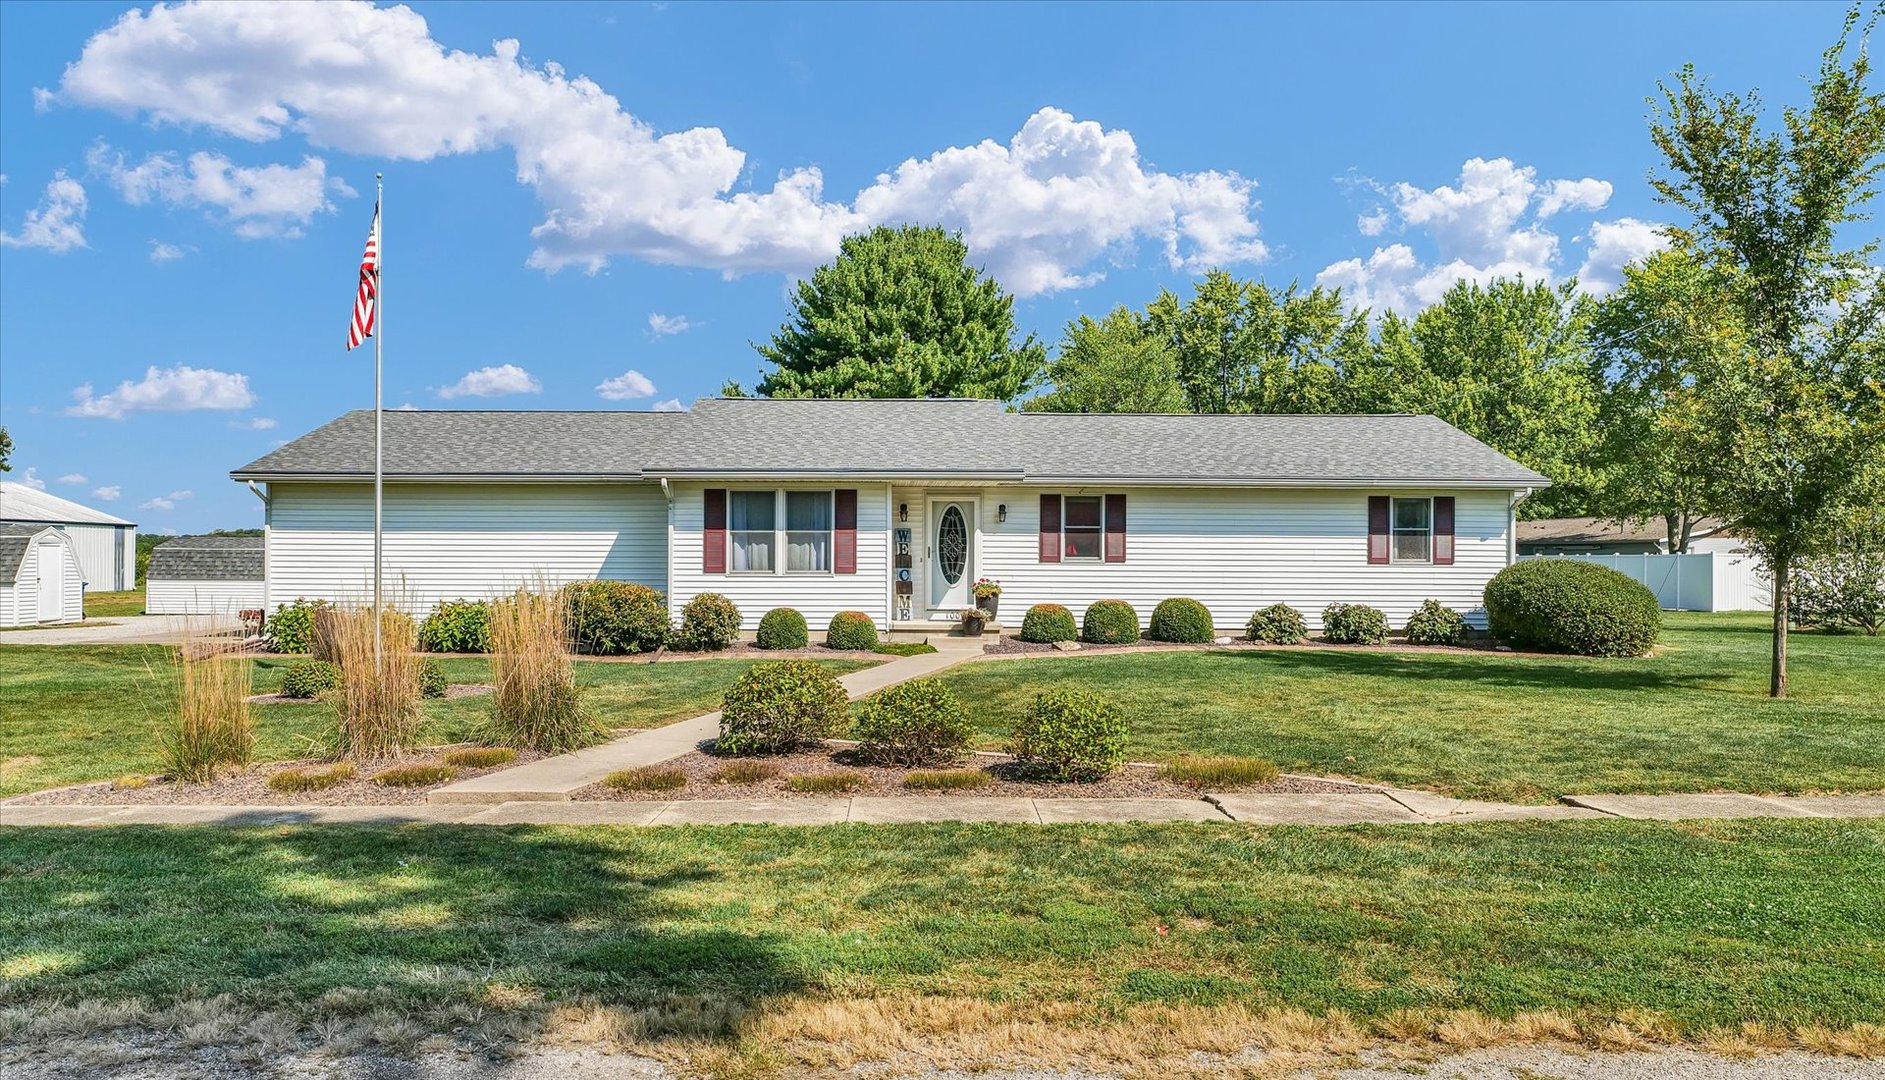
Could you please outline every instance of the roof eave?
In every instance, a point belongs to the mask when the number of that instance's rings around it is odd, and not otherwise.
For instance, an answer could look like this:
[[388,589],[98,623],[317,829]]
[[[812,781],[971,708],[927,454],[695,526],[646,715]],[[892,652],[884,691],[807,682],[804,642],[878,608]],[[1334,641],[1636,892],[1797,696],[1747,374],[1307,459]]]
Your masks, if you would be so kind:
[[[642,482],[650,478],[639,472],[601,474],[579,473],[475,473],[453,474],[389,473],[382,474],[383,481],[405,483],[609,483]],[[373,481],[373,474],[369,472],[290,472],[239,470],[229,473],[233,482],[297,482],[364,483]]]

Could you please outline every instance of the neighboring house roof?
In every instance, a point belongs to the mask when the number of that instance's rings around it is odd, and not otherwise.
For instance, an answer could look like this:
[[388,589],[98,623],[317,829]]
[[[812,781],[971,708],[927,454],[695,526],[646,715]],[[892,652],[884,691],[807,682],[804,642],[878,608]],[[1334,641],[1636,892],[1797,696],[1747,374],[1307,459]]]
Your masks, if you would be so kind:
[[265,576],[264,563],[265,538],[258,536],[186,536],[167,540],[152,549],[146,580],[263,580]]
[[134,523],[15,481],[0,481],[0,522],[38,522],[62,524],[95,524],[130,526]]
[[0,585],[14,584],[28,548],[40,534],[45,533],[58,537],[69,545],[69,541],[56,530],[45,524],[0,524]]
[[[1667,541],[1667,529],[1661,519],[1621,522],[1614,519],[1576,517],[1517,522],[1516,542],[1520,545],[1552,544],[1557,545],[1596,545],[1620,543],[1661,543]],[[1717,518],[1702,518],[1691,528],[1691,539],[1698,539],[1725,531],[1727,523]]]
[[[606,412],[386,412],[385,475],[399,479],[626,479],[668,477],[809,476],[1195,483],[1428,485],[1542,487],[1550,482],[1435,417],[1411,415],[1338,416],[1045,414],[1007,412],[995,401],[951,399],[707,399],[686,413]],[[372,475],[372,412],[348,414],[231,473],[237,480],[352,479]]]

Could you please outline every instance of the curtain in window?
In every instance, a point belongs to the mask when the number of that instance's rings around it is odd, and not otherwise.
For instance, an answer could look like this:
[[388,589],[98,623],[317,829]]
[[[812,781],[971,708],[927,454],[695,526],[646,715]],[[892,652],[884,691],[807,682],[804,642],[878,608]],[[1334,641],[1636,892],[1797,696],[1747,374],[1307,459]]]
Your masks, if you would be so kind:
[[728,498],[730,544],[733,556],[731,569],[735,572],[772,572],[774,567],[773,549],[775,537],[776,510],[774,492],[730,492]]
[[1393,505],[1394,559],[1398,562],[1425,562],[1431,560],[1431,502],[1426,499],[1395,499]]
[[787,572],[817,572],[831,570],[833,513],[831,493],[821,492],[786,492],[786,568]]

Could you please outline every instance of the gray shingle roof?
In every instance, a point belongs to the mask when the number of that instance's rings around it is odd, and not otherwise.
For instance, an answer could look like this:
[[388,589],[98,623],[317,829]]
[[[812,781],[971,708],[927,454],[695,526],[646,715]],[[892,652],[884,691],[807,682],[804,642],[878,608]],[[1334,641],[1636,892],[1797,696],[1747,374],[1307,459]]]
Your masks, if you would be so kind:
[[264,536],[187,536],[164,541],[152,550],[146,580],[264,580]]
[[17,579],[17,575],[32,538],[47,530],[51,527],[44,524],[26,525],[6,524],[0,526],[0,584],[13,584]]
[[[814,400],[706,399],[688,413],[606,412],[386,412],[386,475],[393,477],[550,477],[603,479],[672,476],[788,475],[1273,484],[1468,484],[1538,488],[1549,481],[1434,417],[1405,415],[1321,416],[1067,415],[1005,412],[997,402],[970,400]],[[347,414],[231,474],[238,479],[270,480],[371,475],[372,413]]]

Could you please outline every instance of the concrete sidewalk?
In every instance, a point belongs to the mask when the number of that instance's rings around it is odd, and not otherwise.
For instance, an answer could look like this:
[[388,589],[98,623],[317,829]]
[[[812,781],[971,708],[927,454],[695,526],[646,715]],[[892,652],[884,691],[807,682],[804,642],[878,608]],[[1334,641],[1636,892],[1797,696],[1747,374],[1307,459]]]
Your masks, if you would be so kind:
[[232,615],[202,616],[135,615],[99,617],[87,623],[0,631],[0,645],[69,645],[177,643],[209,632],[240,629],[240,621]]
[[[721,715],[717,711],[657,728],[636,732],[590,748],[479,776],[434,790],[428,797],[433,804],[492,804],[527,801],[569,801],[572,792],[598,782],[612,772],[660,763],[686,754],[717,735]],[[901,658],[841,676],[838,680],[853,700],[890,685],[931,675],[981,654],[980,641],[944,638],[935,642],[938,652]]]

